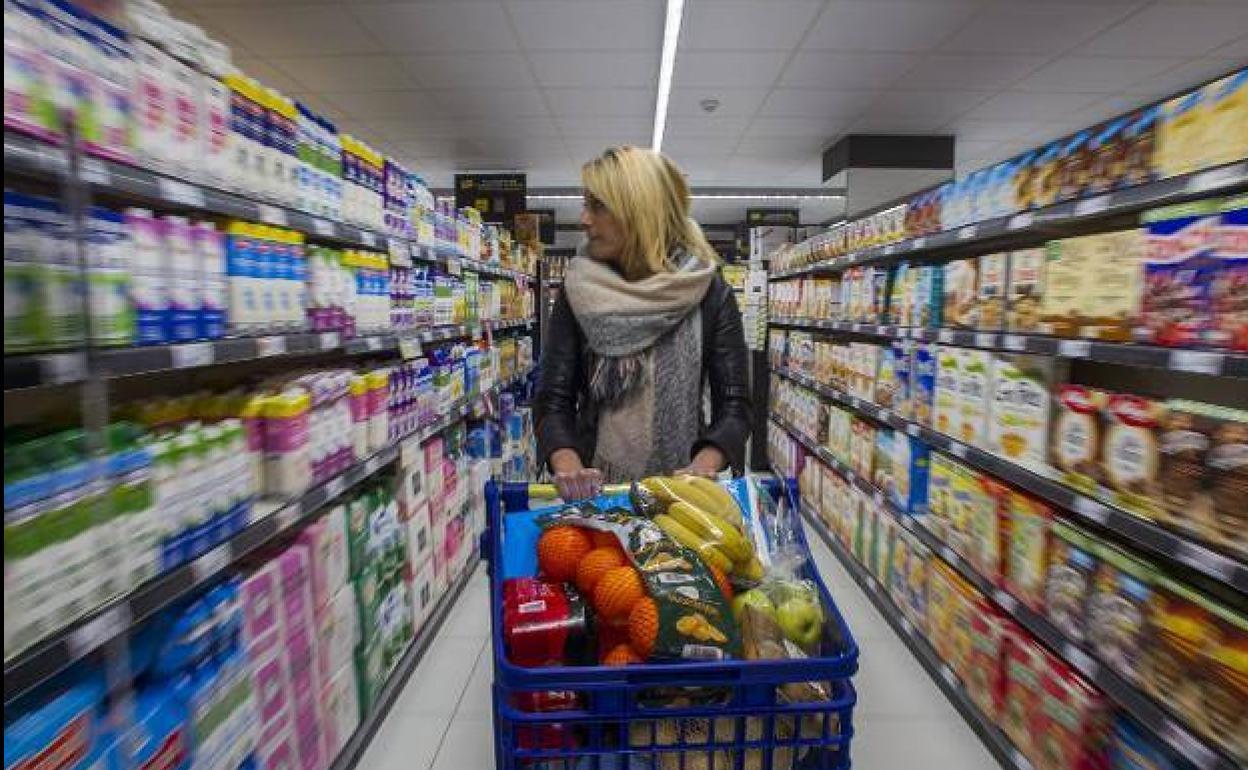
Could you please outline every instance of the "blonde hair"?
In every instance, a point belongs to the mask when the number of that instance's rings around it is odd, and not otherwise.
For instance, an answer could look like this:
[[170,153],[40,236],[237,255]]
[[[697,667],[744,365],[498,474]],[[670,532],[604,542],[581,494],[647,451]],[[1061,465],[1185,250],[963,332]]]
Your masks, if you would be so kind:
[[690,216],[690,192],[683,174],[675,164],[663,154],[645,148],[622,146],[607,149],[602,155],[584,164],[582,168],[582,180],[585,190],[600,201],[618,221],[626,239],[617,265],[627,280],[637,280],[670,270],[667,259],[678,247],[699,257],[707,264],[717,264],[719,259],[697,223]]

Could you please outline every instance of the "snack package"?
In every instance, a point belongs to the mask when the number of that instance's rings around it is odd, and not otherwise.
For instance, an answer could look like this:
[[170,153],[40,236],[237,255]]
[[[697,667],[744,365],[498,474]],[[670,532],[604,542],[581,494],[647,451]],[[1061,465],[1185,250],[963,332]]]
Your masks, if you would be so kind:
[[999,252],[978,257],[977,307],[975,313],[975,328],[982,330],[995,331],[1001,330],[1004,326],[1007,279],[1009,271],[1009,252]]
[[1241,195],[1223,202],[1215,235],[1212,278],[1209,294],[1213,322],[1206,341],[1211,346],[1228,348],[1239,351],[1248,351],[1248,196]]
[[[784,636],[775,614],[762,607],[746,604],[741,609],[738,620],[741,627],[743,657],[747,660],[782,660],[801,659],[807,657],[802,649]],[[802,683],[792,682],[778,686],[778,694],[784,703],[798,703],[827,702],[830,697],[826,684],[819,682]]]
[[1099,692],[1063,661],[1051,657],[1042,682],[1042,691],[1035,728],[1036,740],[1033,744],[1032,760],[1037,770],[1098,770],[1104,767],[1106,738],[1110,710]]
[[1204,648],[1215,632],[1208,601],[1190,588],[1161,573],[1154,583],[1144,641],[1145,648],[1139,679],[1144,690],[1165,703],[1176,713],[1196,718],[1203,710],[1202,679],[1192,673],[1201,670]]
[[1211,737],[1242,762],[1248,761],[1248,616],[1223,606],[1211,605],[1213,635],[1204,650],[1202,696],[1199,723],[1205,734]]
[[1102,413],[1105,425],[1104,443],[1101,455],[1103,479],[1115,503],[1150,518],[1156,518],[1161,507],[1157,482],[1160,459],[1159,440],[1162,410],[1158,403],[1146,398],[1121,394],[1116,394],[1110,397]]
[[1061,520],[1056,520],[1052,527],[1053,538],[1051,542],[1045,588],[1045,612],[1049,619],[1071,640],[1082,644],[1086,625],[1086,610],[1097,565],[1097,558],[1093,539],[1082,530]]
[[1051,509],[1045,504],[1026,494],[1013,489],[1006,489],[1002,503],[1008,518],[1009,540],[1003,584],[1007,591],[1025,605],[1038,612],[1043,611],[1049,551],[1050,533],[1053,517]]
[[1068,384],[1057,387],[1054,405],[1055,412],[1049,454],[1050,463],[1060,474],[1062,482],[1085,493],[1092,493],[1098,488],[1103,477],[1101,455],[1104,446],[1103,439],[1102,411],[1108,399],[1108,394],[1081,385]]
[[1005,678],[1003,705],[1000,722],[1002,729],[1020,752],[1034,763],[1039,752],[1042,735],[1037,728],[1042,696],[1042,679],[1049,666],[1051,656],[1026,632],[1016,627],[1009,627],[1006,636],[1006,650],[1004,666]]
[[1161,345],[1192,346],[1205,343],[1214,327],[1211,293],[1217,263],[1214,258],[1215,236],[1219,222],[1219,206],[1216,200],[1204,200],[1147,211],[1142,218],[1145,229],[1145,256],[1143,268],[1143,288],[1138,325],[1134,335],[1137,340]]
[[1082,337],[1119,342],[1131,341],[1132,330],[1140,311],[1140,302],[1143,291],[1145,243],[1143,229],[1131,229],[1083,237],[1090,251],[1088,259],[1093,269],[1094,280],[1086,280],[1088,291],[1084,298],[1087,303],[1082,309],[1083,320],[1077,333]]
[[1157,484],[1162,498],[1158,514],[1166,522],[1196,536],[1243,552],[1248,550],[1248,518],[1242,498],[1244,479],[1248,469],[1248,411],[1172,398],[1165,405],[1160,434],[1160,455]]
[[978,447],[986,446],[990,407],[990,381],[993,355],[989,351],[979,350],[963,350],[960,357],[958,410],[959,418],[957,432],[954,437],[967,444]]
[[1087,297],[1090,289],[1088,277],[1094,269],[1090,261],[1090,253],[1086,241],[1080,238],[1050,240],[1045,247],[1044,278],[1044,290],[1039,303],[1039,321],[1034,330],[1039,333],[1065,337],[1076,337],[1083,321],[1083,314],[1089,304]]
[[970,653],[966,662],[963,680],[968,693],[981,712],[995,723],[1000,721],[1000,716],[1003,705],[1004,689],[1003,663],[1005,642],[1010,622],[987,601],[978,601],[970,614],[969,633],[971,638]]
[[1049,434],[1050,394],[1055,380],[1064,378],[1065,368],[1051,357],[1006,354],[994,354],[991,358],[991,402],[986,449],[1025,467],[1039,469],[1045,465],[1046,449]]
[[910,368],[910,403],[909,418],[926,427],[934,427],[934,419],[937,370],[936,346],[930,343],[918,342],[913,345]]
[[1088,641],[1098,658],[1129,681],[1135,681],[1143,646],[1143,636],[1150,600],[1152,567],[1121,550],[1098,542],[1094,547],[1099,560],[1087,609]]
[[1044,295],[1046,255],[1043,247],[1012,251],[1009,256],[1009,274],[1006,292],[1005,328],[1011,332],[1036,333],[1040,331],[1040,315],[1041,301]]

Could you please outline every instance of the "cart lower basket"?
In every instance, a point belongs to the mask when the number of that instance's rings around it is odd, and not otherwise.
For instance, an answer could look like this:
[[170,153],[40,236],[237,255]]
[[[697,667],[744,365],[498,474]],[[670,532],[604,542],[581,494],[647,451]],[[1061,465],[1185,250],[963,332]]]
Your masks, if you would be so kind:
[[[507,661],[502,625],[505,515],[529,511],[528,484],[487,484],[488,529],[483,546],[489,560],[494,678],[493,688],[495,757],[498,770],[525,768],[684,770],[848,769],[853,707],[857,698],[850,679],[857,667],[858,647],[809,557],[804,576],[815,582],[824,599],[825,617],[821,655],[797,661],[732,661],[699,663],[523,668]],[[786,703],[780,687],[809,682],[823,682],[829,699],[815,702]],[[768,483],[770,493],[797,511],[796,483]],[[800,543],[806,548],[804,533],[798,532]]]

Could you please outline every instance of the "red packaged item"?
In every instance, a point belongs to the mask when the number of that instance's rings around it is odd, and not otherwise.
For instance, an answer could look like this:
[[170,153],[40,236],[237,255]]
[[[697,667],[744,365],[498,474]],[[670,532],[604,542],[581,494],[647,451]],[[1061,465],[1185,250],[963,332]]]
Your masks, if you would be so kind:
[[1027,632],[1012,626],[1005,638],[1004,690],[1000,718],[1000,726],[1019,751],[1034,762],[1039,748],[1033,741],[1039,743],[1041,734],[1037,730],[1042,693],[1042,682],[1050,656]]
[[1037,770],[1102,770],[1108,766],[1108,741],[1109,711],[1101,694],[1064,662],[1052,657],[1042,680],[1041,700],[1035,723],[1033,752],[1031,758]]
[[1017,627],[1000,613],[987,601],[981,600],[976,603],[969,622],[970,650],[963,679],[967,692],[983,714],[994,722],[999,722],[1003,703],[1005,679],[1004,673],[1006,637],[1009,632],[1017,633]]
[[[528,750],[574,749],[580,744],[570,724],[560,723],[529,725],[517,724],[515,728],[516,746],[521,749]],[[537,691],[516,693],[513,697],[513,704],[519,710],[530,713],[546,713],[576,710],[583,707],[582,698],[575,691]]]
[[573,665],[583,662],[590,647],[589,619],[587,605],[578,592],[570,585],[545,582],[534,578],[510,578],[503,584],[503,634],[511,663],[528,667],[558,665]]

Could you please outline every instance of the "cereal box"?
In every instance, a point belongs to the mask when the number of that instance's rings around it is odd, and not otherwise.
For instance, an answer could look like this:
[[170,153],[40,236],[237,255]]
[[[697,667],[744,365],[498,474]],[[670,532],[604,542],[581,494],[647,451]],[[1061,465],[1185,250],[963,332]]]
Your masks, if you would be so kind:
[[936,379],[936,346],[930,343],[919,342],[913,344],[910,369],[910,399],[909,418],[929,428],[934,425],[934,418]]
[[1053,538],[1051,542],[1045,585],[1045,611],[1049,619],[1069,638],[1081,644],[1084,640],[1087,603],[1092,590],[1092,582],[1097,566],[1097,558],[1093,539],[1081,529],[1058,519],[1052,526]]
[[948,534],[951,529],[954,501],[954,481],[956,473],[956,461],[941,453],[931,453],[930,458],[928,493],[928,515],[924,525],[939,539],[949,543]]
[[[967,692],[980,711],[992,721],[997,722],[1002,709],[1003,685],[1003,659],[1007,621],[989,602],[979,600],[973,608],[969,618],[970,652],[965,664],[965,674],[963,678]],[[931,611],[931,601],[929,596],[929,615]]]
[[958,437],[961,422],[960,405],[960,396],[963,349],[939,345],[936,349],[935,359],[934,418],[934,429],[951,437]]
[[1098,658],[1129,681],[1135,682],[1143,649],[1143,637],[1151,594],[1152,567],[1118,549],[1103,543],[1096,543],[1099,564],[1095,576],[1092,594],[1088,603],[1088,641]]
[[975,500],[976,504],[969,507],[968,516],[971,546],[965,555],[978,573],[994,584],[999,585],[1002,581],[1009,539],[1009,520],[1002,503],[1002,498],[1005,493],[1004,487],[989,477],[983,476],[979,479],[980,491]]
[[1066,384],[1058,387],[1055,393],[1053,427],[1049,451],[1050,464],[1060,473],[1063,482],[1086,493],[1095,492],[1103,478],[1101,460],[1103,423],[1102,411],[1108,399],[1107,393],[1080,385]]
[[1085,238],[1068,238],[1048,242],[1045,247],[1044,280],[1044,291],[1040,298],[1039,309],[1039,323],[1036,330],[1040,333],[1066,337],[1076,336],[1082,323],[1082,314],[1088,305],[1086,298],[1089,288],[1088,276],[1092,268]]
[[890,429],[885,428],[876,431],[875,436],[872,483],[888,495],[895,484],[893,461],[893,444],[895,432]]
[[912,269],[908,264],[903,262],[895,267],[890,274],[890,279],[888,311],[885,317],[879,320],[883,323],[889,323],[904,326],[912,325],[911,314],[912,306],[908,301],[908,297],[912,289]]
[[1049,436],[1050,394],[1057,374],[1058,362],[1050,357],[1006,354],[994,354],[992,358],[990,415],[988,423],[987,449],[1023,466],[1038,469],[1045,465],[1047,444]]
[[1087,281],[1091,288],[1085,298],[1086,304],[1081,314],[1084,318],[1078,332],[1079,336],[1112,341],[1129,341],[1139,310],[1143,287],[1144,234],[1142,230],[1133,229],[1085,237],[1090,244],[1093,280]]
[[1009,255],[1005,252],[984,255],[979,257],[978,274],[977,307],[974,313],[976,329],[996,331],[1003,328],[1004,322]]
[[1009,546],[1006,555],[1005,573],[1002,582],[1007,591],[1025,605],[1036,611],[1042,611],[1044,604],[1044,592],[1048,563],[1049,538],[1052,520],[1052,511],[1047,505],[1017,490],[1005,489],[1002,502],[1008,520],[1009,534]]
[[978,324],[979,294],[979,262],[974,259],[963,259],[947,263],[943,269],[943,299],[942,318],[944,326],[956,329],[976,329]]
[[891,449],[893,454],[891,463],[893,487],[884,491],[890,495],[892,504],[899,510],[912,515],[926,513],[928,499],[929,453],[927,445],[918,439],[903,432],[894,432]]
[[1042,681],[1042,691],[1035,728],[1039,745],[1034,747],[1033,764],[1037,770],[1078,770],[1103,767],[1103,748],[1108,727],[1110,712],[1101,694],[1066,663],[1055,658],[1050,660],[1050,664]]
[[1160,434],[1162,410],[1157,403],[1149,399],[1130,395],[1116,394],[1110,396],[1102,413],[1105,426],[1101,471],[1105,486],[1110,490],[1115,503],[1148,517],[1157,517],[1162,506],[1157,482],[1160,459]]
[[954,570],[942,560],[936,560],[929,569],[927,627],[927,636],[940,659],[947,662],[953,659],[953,627],[957,600],[955,584],[958,577]]
[[894,346],[890,345],[884,348],[879,358],[877,374],[874,380],[874,392],[871,399],[877,404],[895,410],[899,396],[899,383],[896,370],[897,364],[897,350]]
[[899,530],[897,522],[893,517],[885,515],[878,517],[874,559],[874,574],[882,583],[887,584],[892,548]]
[[1214,258],[1215,236],[1219,222],[1218,202],[1210,200],[1167,207],[1146,212],[1142,218],[1146,229],[1143,289],[1139,319],[1135,334],[1137,340],[1164,345],[1188,346],[1200,344],[1209,336],[1214,326],[1211,293],[1216,263]]
[[864,478],[872,478],[873,462],[875,451],[875,431],[871,424],[854,417],[851,422],[850,457],[850,464],[854,471]]
[[1043,247],[1011,251],[1009,262],[1009,273],[1006,292],[1006,328],[1011,332],[1035,333],[1040,331],[1040,306],[1044,291],[1044,280],[1046,260]]
[[1204,160],[1205,166],[1215,166],[1248,158],[1248,69],[1241,70],[1206,86],[1207,100],[1207,118],[1208,124],[1205,137],[1208,144]]
[[943,279],[944,273],[942,267],[931,265],[920,265],[912,268],[914,275],[913,306],[911,312],[912,325],[923,327],[932,328],[941,326],[943,295]]
[[985,476],[966,466],[956,462],[951,464],[952,472],[952,493],[946,542],[957,552],[972,562],[981,546],[976,539],[977,523],[996,515],[998,505],[995,486]]
[[894,375],[896,382],[895,394],[893,399],[891,408],[902,417],[910,419],[912,412],[913,385],[912,380],[912,353],[913,343],[909,340],[897,340],[892,342],[891,346],[894,362]]
[[1043,736],[1037,730],[1042,689],[1041,680],[1047,670],[1051,656],[1026,632],[1016,627],[1008,628],[1005,647],[1004,676],[1005,680],[1001,726],[1016,748],[1034,762]]
[[1186,94],[1173,98],[1162,105],[1157,133],[1154,161],[1159,177],[1164,178],[1189,173],[1198,169],[1204,165],[1206,123],[1205,94],[1200,88]]
[[1248,195],[1223,201],[1215,235],[1214,262],[1209,298],[1213,318],[1207,341],[1208,345],[1248,352]]
[[958,411],[959,415],[958,431],[954,436],[963,442],[974,446],[982,446],[986,445],[990,406],[990,383],[992,364],[992,353],[981,350],[962,350],[960,358]]

